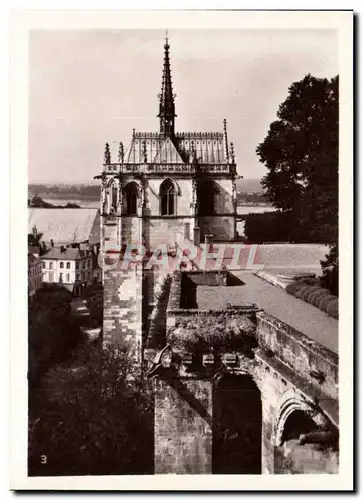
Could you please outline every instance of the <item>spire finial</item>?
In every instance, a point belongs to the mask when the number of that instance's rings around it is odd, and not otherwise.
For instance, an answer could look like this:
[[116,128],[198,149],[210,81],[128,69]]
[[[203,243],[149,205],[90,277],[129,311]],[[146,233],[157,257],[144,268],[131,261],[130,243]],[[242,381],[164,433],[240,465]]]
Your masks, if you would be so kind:
[[169,53],[168,31],[166,29],[166,34],[164,48],[164,56],[161,91],[158,96],[159,100],[159,112],[158,116],[160,119],[160,133],[167,135],[174,135],[174,121],[176,116],[175,111],[174,94],[173,94]]
[[233,165],[234,163],[235,165],[235,160],[234,145],[232,141],[230,144],[231,160]]
[[227,122],[226,118],[224,118],[223,123],[224,136],[225,146],[225,154],[227,162],[228,162],[229,158],[228,139],[227,132]]
[[144,163],[147,163],[147,147],[146,140],[143,140],[143,144],[142,142],[143,148],[143,155]]
[[106,165],[110,165],[111,161],[111,157],[109,143],[106,142],[105,146],[104,157],[104,164]]
[[124,161],[124,149],[123,144],[121,141],[119,144],[118,158],[118,162],[121,163],[125,162]]

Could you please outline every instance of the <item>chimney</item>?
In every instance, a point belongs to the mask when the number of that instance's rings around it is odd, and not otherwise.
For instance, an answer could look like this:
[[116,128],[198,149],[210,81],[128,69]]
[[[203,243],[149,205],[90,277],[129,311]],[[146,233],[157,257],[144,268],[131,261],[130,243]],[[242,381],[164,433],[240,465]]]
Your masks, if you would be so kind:
[[53,249],[54,245],[54,242],[52,238],[50,241],[50,244]]

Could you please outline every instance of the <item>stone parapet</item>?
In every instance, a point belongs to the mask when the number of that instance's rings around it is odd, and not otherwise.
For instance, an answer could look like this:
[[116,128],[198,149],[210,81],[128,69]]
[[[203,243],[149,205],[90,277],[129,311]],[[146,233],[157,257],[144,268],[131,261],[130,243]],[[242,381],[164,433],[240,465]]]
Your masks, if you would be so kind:
[[257,324],[256,334],[261,347],[269,352],[298,373],[302,375],[329,397],[336,399],[338,398],[338,356],[333,352],[329,350],[295,329],[262,311],[256,313]]

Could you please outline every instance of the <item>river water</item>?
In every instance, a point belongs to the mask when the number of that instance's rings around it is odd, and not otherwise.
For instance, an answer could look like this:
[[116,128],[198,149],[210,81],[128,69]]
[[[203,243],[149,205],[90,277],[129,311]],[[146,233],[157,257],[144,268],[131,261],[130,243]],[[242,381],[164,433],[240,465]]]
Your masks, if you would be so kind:
[[[99,200],[90,200],[80,199],[82,200],[73,199],[43,198],[45,202],[51,203],[55,205],[60,205],[64,206],[68,203],[74,203],[78,205],[83,208],[99,208]],[[274,207],[267,205],[247,205],[242,206],[237,206],[237,213],[240,215],[245,215],[251,213],[260,213],[274,211],[275,209]]]

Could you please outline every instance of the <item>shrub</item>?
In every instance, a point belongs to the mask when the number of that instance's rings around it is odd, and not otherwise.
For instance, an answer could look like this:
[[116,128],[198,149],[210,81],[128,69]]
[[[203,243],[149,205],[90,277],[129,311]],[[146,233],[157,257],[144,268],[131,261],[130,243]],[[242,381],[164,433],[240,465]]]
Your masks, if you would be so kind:
[[291,284],[292,285],[291,289],[291,293],[297,297],[300,298],[305,285],[304,281],[300,280],[298,280]]
[[327,314],[337,319],[339,318],[339,302],[337,298],[336,298],[329,303],[326,309]]
[[296,280],[295,283],[295,288],[296,290],[300,290],[301,288],[305,286],[305,282],[302,280]]
[[325,301],[323,300],[322,306],[322,310],[325,312],[327,312],[328,306],[337,299],[335,296],[331,295],[325,297]]
[[313,293],[312,296],[311,302],[314,306],[318,307],[319,302],[321,298],[327,295],[329,295],[329,291],[327,289],[321,288],[320,289]]
[[296,285],[295,283],[291,283],[287,285],[285,289],[287,293],[292,294],[290,295],[295,295],[296,291]]
[[313,291],[315,287],[310,285],[304,285],[300,290],[300,294],[302,299],[306,301],[309,294]]
[[320,287],[315,285],[316,286],[312,286],[312,288],[307,295],[305,300],[309,303],[312,304],[313,304],[313,300],[316,295],[316,293],[321,289]]
[[322,311],[326,311],[326,308],[327,306],[335,297],[328,293],[320,298],[318,302],[318,306]]
[[295,295],[297,298],[301,298],[301,299],[303,298],[303,294],[305,287],[304,285],[301,286],[296,288]]
[[338,319],[338,298],[330,293],[329,290],[320,287],[316,285],[307,285],[305,281],[301,281],[288,284],[286,288],[285,287],[286,292],[317,307],[331,316]]

